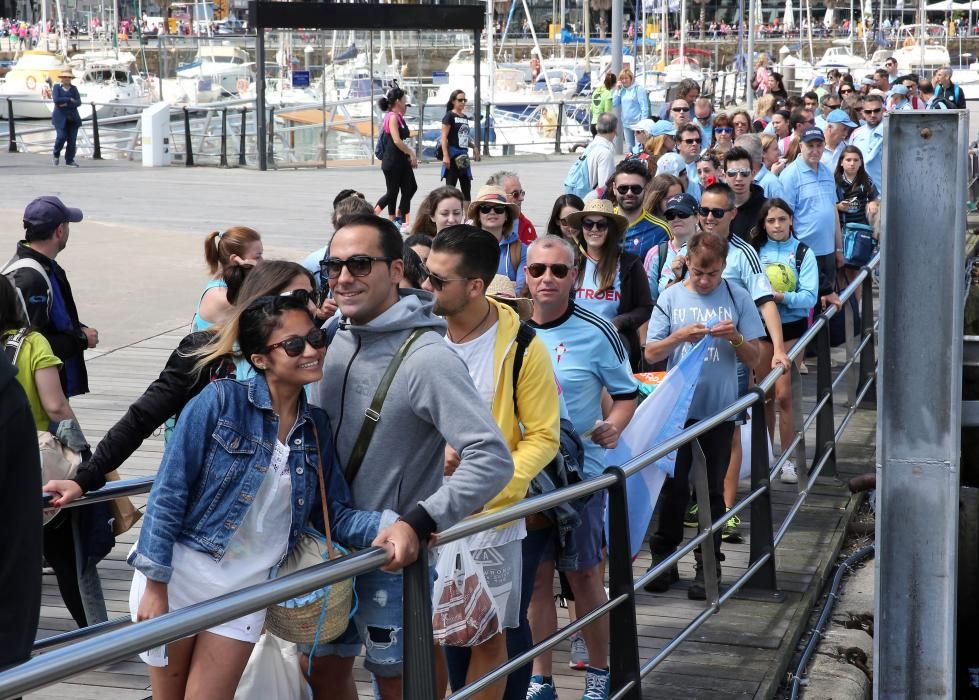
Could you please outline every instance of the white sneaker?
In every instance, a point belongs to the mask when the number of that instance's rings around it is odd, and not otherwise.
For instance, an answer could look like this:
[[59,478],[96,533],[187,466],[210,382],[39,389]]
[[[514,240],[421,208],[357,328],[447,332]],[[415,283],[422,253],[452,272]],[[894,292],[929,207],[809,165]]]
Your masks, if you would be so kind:
[[791,460],[787,460],[783,465],[781,470],[780,481],[787,484],[796,484],[798,481],[798,477],[795,464]]

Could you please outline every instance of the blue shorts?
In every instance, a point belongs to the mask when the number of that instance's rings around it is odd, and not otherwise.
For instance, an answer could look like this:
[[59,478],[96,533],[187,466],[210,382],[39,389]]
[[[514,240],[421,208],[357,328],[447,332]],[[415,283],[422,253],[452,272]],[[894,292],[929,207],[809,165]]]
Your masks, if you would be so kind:
[[[581,521],[579,526],[574,532],[574,540],[576,545],[578,557],[578,563],[574,571],[586,571],[595,567],[603,561],[603,550],[605,546],[605,491],[601,491],[589,497],[580,513]],[[555,559],[556,551],[556,534],[545,548],[541,560],[550,561]]]

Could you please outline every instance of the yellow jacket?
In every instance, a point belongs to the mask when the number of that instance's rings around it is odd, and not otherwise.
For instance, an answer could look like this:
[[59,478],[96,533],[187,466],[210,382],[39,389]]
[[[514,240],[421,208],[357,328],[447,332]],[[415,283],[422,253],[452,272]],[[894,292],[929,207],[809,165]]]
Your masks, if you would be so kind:
[[513,396],[513,366],[517,348],[516,339],[520,321],[517,313],[507,305],[488,298],[489,302],[498,308],[499,316],[494,357],[496,391],[492,406],[492,414],[511,450],[514,464],[514,476],[504,489],[486,504],[482,512],[493,512],[517,503],[525,498],[530,482],[557,454],[560,437],[560,411],[557,384],[548,352],[540,339],[535,337],[528,345],[521,368],[517,390],[517,403],[521,415],[515,415]]

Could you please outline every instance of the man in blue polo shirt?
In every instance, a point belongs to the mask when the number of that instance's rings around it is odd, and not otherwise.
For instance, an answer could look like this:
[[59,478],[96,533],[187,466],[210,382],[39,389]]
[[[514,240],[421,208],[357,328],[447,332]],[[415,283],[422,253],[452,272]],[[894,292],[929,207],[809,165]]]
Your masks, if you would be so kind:
[[825,144],[823,132],[815,126],[804,131],[802,135],[800,156],[785,169],[780,177],[783,188],[783,197],[794,213],[793,224],[797,237],[811,248],[816,256],[819,269],[819,292],[822,309],[828,303],[840,303],[834,289],[837,268],[843,266],[841,233],[838,213],[836,207],[837,199],[835,179],[829,168],[821,162]]
[[[570,417],[585,446],[585,477],[595,477],[605,470],[605,450],[614,447],[635,412],[638,391],[625,348],[613,326],[602,318],[574,304],[570,297],[576,282],[575,249],[562,237],[547,235],[534,242],[528,252],[526,277],[534,306],[531,324],[549,352],[562,396]],[[607,601],[602,572],[604,525],[604,492],[589,497],[581,513],[581,525],[573,532],[578,554],[578,564],[575,570],[565,572],[575,596],[577,615],[582,616]],[[608,656],[609,624],[607,615],[581,630],[589,653],[589,665],[586,671],[584,699],[597,700],[609,697]],[[539,567],[529,615],[535,639],[544,639],[555,631],[557,622],[553,594],[554,557],[552,552],[545,554]],[[545,653],[534,659],[534,671],[527,697],[536,700],[552,700],[556,697],[551,672],[551,654]],[[602,391],[606,389],[612,400],[610,411],[603,418]]]
[[882,159],[884,136],[884,129],[882,123],[884,112],[884,106],[883,99],[878,95],[866,95],[863,103],[862,114],[866,123],[855,130],[850,138],[850,144],[860,149],[864,160],[864,167],[879,192],[882,188]]

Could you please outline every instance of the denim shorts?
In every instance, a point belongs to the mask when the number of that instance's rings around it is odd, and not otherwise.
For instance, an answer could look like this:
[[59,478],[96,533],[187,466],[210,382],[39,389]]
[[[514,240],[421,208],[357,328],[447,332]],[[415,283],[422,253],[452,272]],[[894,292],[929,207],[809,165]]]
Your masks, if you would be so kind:
[[[605,546],[605,492],[601,491],[590,496],[580,514],[581,522],[574,532],[574,540],[576,545],[578,557],[578,564],[574,571],[586,571],[595,567],[603,561],[603,550]],[[554,560],[556,553],[556,534],[546,547],[542,556],[542,561]]]

